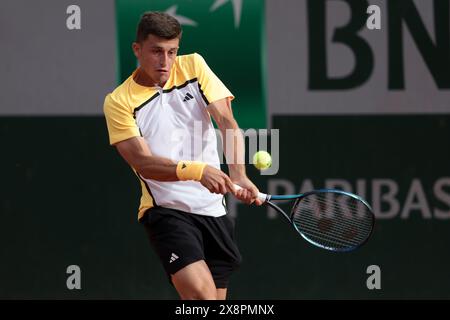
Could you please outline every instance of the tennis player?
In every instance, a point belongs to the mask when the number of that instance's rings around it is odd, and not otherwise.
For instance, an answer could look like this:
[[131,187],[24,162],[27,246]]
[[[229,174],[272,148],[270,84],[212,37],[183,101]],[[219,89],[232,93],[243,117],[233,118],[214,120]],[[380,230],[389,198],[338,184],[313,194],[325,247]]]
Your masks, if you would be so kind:
[[[234,222],[227,214],[224,196],[228,191],[245,203],[261,205],[261,201],[257,199],[258,190],[246,175],[244,163],[244,141],[231,109],[232,94],[212,71],[202,57],[196,53],[177,57],[182,31],[178,20],[162,12],[148,12],[143,14],[138,25],[136,40],[131,46],[140,66],[119,86],[105,98],[104,109],[110,141],[139,177],[142,189],[138,220],[144,225],[152,246],[159,257],[170,281],[176,289],[181,299],[226,299],[228,282],[232,273],[240,265],[241,256],[234,237]],[[221,171],[216,137],[211,116],[224,136],[224,149],[228,164],[229,176]],[[227,130],[234,130],[233,143],[227,143]],[[243,190],[235,190],[233,183],[243,186]]]

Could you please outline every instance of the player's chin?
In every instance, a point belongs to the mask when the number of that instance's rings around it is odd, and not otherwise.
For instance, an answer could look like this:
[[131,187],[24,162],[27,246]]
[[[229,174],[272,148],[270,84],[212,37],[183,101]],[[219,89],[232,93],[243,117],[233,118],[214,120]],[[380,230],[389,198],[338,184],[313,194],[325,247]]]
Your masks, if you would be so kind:
[[154,79],[158,79],[157,80],[158,85],[162,86],[169,78],[169,73],[156,71],[152,75]]
[[169,77],[168,75],[164,75],[160,77],[160,83],[164,83],[168,81]]

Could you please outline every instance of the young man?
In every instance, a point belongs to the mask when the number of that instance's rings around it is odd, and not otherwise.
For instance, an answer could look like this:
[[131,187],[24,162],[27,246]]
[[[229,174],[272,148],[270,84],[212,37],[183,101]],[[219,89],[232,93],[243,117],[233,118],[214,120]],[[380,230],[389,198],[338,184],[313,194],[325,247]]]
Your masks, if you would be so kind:
[[[106,97],[104,107],[111,145],[115,146],[120,154],[135,171],[141,182],[142,194],[138,218],[144,225],[152,245],[159,257],[169,278],[182,299],[225,299],[229,277],[240,264],[241,257],[234,238],[234,225],[226,214],[223,195],[229,192],[247,204],[262,204],[257,198],[258,190],[246,176],[244,164],[244,141],[232,113],[230,102],[234,97],[210,69],[199,54],[176,56],[182,31],[179,22],[169,15],[159,12],[148,12],[142,16],[138,26],[136,42],[131,46],[140,65],[127,80]],[[224,138],[224,150],[229,162],[229,176],[221,171],[216,138],[210,115],[214,119]],[[234,130],[233,143],[227,143],[227,130]],[[238,191],[234,188],[233,183],[240,185],[243,189]]]

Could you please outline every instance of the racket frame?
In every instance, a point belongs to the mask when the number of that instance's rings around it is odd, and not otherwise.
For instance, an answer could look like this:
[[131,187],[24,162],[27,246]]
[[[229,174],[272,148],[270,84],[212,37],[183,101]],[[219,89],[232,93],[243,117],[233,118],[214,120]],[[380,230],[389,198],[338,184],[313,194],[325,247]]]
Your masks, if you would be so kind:
[[[313,194],[326,193],[336,193],[348,196],[362,202],[369,210],[372,215],[373,214],[373,210],[366,200],[359,196],[352,193],[341,190],[335,189],[319,189],[311,191],[302,194],[292,195],[265,195],[265,203],[274,209],[279,213],[281,213],[288,222],[293,225],[296,231],[307,241],[313,245],[323,249],[335,252],[350,252],[356,250],[367,242],[373,232],[375,220],[374,215],[372,221],[371,229],[370,232],[364,241],[355,246],[339,249],[327,246],[317,243],[306,236],[304,234],[297,226],[292,219],[298,205],[299,205],[303,198]],[[295,200],[296,200],[292,207],[290,215],[289,215],[282,209],[271,200],[277,201],[284,200]]]

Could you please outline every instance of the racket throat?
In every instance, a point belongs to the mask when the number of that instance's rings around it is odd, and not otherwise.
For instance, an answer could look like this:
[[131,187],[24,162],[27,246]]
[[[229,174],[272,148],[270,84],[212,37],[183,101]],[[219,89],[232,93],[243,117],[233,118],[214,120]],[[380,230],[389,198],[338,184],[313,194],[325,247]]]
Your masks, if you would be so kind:
[[[270,201],[270,199],[271,198],[267,199],[265,203],[279,213],[291,224],[292,224],[292,222],[289,216],[279,207],[277,205]],[[267,196],[269,197],[271,196]]]

